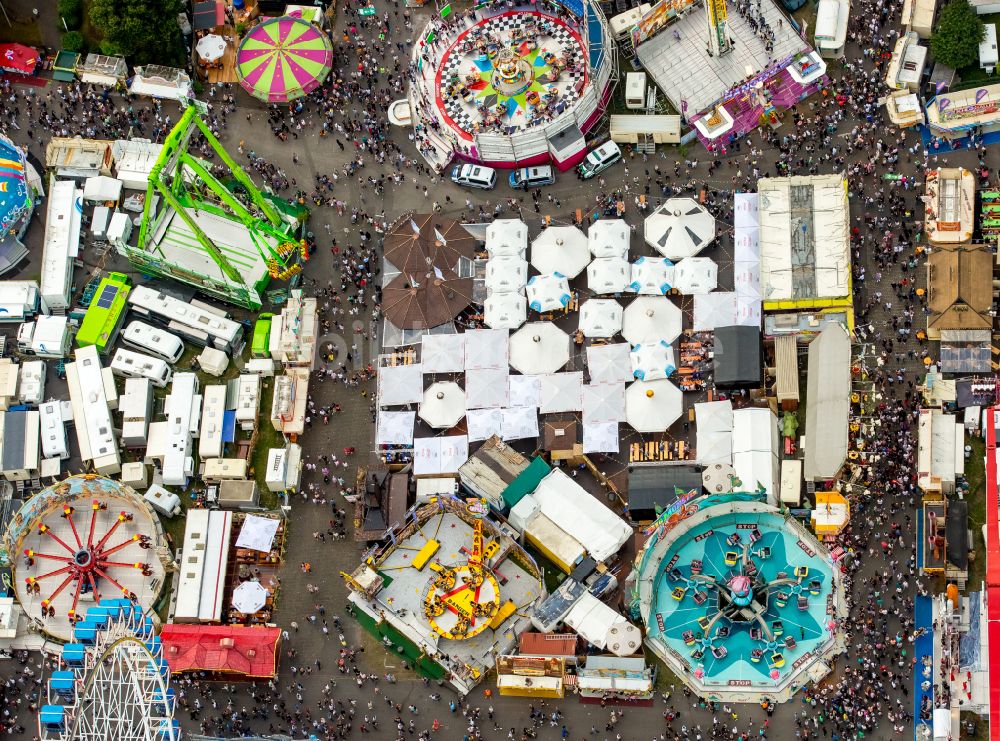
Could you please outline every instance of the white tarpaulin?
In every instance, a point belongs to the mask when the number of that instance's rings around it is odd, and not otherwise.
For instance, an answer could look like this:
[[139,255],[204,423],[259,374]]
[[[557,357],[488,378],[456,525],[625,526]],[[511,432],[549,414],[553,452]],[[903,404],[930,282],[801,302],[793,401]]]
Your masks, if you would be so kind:
[[466,396],[464,390],[453,381],[434,383],[425,391],[418,410],[419,416],[431,427],[437,429],[447,429],[456,425],[466,413]]
[[661,340],[658,342],[637,344],[632,348],[630,359],[633,375],[636,379],[650,381],[669,377],[676,369],[673,350],[669,343]]
[[737,324],[737,296],[735,292],[715,292],[694,295],[693,324],[693,331],[712,331],[718,327],[733,326]]
[[539,433],[538,422],[538,409],[532,406],[520,406],[502,409],[502,429],[500,435],[503,440],[512,440],[538,437]]
[[530,322],[509,337],[509,360],[510,366],[525,375],[538,375],[546,373],[555,373],[568,363],[570,356],[570,336],[551,322]]
[[851,377],[850,373],[851,355],[850,337],[841,325],[830,322],[809,345],[806,404],[806,428],[808,435],[803,462],[805,481],[815,481],[834,478],[844,463],[848,449],[848,429],[850,409]]
[[701,294],[710,293],[718,286],[718,267],[714,261],[706,257],[689,257],[678,262],[674,267],[674,280],[673,287],[685,295]]
[[721,464],[732,464],[732,456],[733,407],[729,400],[698,403],[694,404],[696,427],[696,448],[697,462],[702,465]]
[[633,380],[630,359],[630,346],[624,342],[606,345],[591,345],[586,348],[588,370],[591,383],[624,383]]
[[680,308],[664,297],[637,297],[625,309],[623,313],[622,335],[633,345],[663,340],[671,344],[680,335],[682,327],[682,314]]
[[593,423],[620,422],[625,421],[625,383],[600,383],[583,386],[583,420],[585,424]]
[[552,226],[543,230],[532,243],[531,252],[531,264],[542,274],[558,272],[570,279],[574,278],[582,272],[590,261],[590,254],[587,237],[575,226]]
[[620,453],[620,447],[619,426],[617,422],[599,423],[589,423],[585,421],[583,425],[583,453],[589,453],[593,452]]
[[527,311],[527,305],[526,298],[519,293],[493,293],[485,300],[484,321],[487,326],[494,329],[515,329],[525,322]]
[[682,393],[673,383],[665,379],[651,381],[637,381],[631,384],[626,391],[626,420],[637,432],[662,432],[669,428],[680,416],[683,408]]
[[637,293],[648,295],[664,295],[672,288],[675,280],[673,266],[668,259],[642,256],[632,265],[631,280],[627,290]]
[[527,406],[539,407],[541,402],[541,382],[539,378],[534,376],[510,375],[508,379],[509,399],[514,400],[517,404]]
[[465,378],[466,404],[467,409],[498,408],[508,405],[508,377],[509,373],[507,369],[477,369],[468,371]]
[[502,430],[502,411],[498,408],[492,409],[469,409],[466,414],[467,436],[469,441],[473,442],[485,440],[494,435],[501,436]]
[[706,209],[691,198],[670,198],[649,215],[644,221],[644,231],[647,244],[665,257],[675,260],[696,255],[715,239],[715,219]]
[[[779,454],[780,442],[777,416],[768,408],[741,408],[733,411],[733,430],[732,434],[733,466],[745,489],[755,490],[762,485],[766,490],[769,503],[775,505],[779,502],[780,472]],[[816,435],[821,438],[823,426],[827,424],[826,420],[809,429],[820,430]],[[811,435],[808,444],[813,444]]]
[[579,329],[587,338],[606,338],[611,337],[620,332],[622,327],[623,308],[615,299],[590,299],[581,305],[579,320]]
[[421,339],[421,366],[423,374],[462,372],[465,366],[465,334],[424,334]]
[[597,561],[604,561],[615,555],[619,550],[633,535],[632,528],[609,508],[580,486],[575,480],[559,469],[554,469],[544,477],[530,496],[534,499],[542,513],[578,542],[584,544],[591,556]]
[[598,258],[613,257],[627,258],[631,239],[631,228],[623,219],[600,219],[590,226],[588,233],[589,248],[594,257]]
[[266,604],[267,599],[270,593],[258,581],[250,580],[242,583],[233,590],[231,603],[234,609],[243,614],[252,614],[261,610]]
[[280,522],[277,518],[263,517],[251,514],[246,516],[236,543],[236,548],[246,548],[266,553],[270,551]]
[[566,372],[564,373],[545,374],[538,376],[541,383],[541,395],[539,409],[542,414],[562,412],[582,411],[582,394],[583,376],[582,372]]
[[468,439],[465,435],[440,437],[420,438],[414,439],[413,464],[414,475],[428,475],[457,473],[459,468],[468,460]]
[[530,309],[538,312],[546,312],[566,307],[572,297],[566,277],[558,273],[547,274],[535,276],[530,279],[526,288],[526,293]]
[[486,229],[485,247],[491,258],[499,256],[518,256],[522,257],[527,248],[528,236],[528,228],[521,219],[496,219]]
[[380,411],[377,417],[376,445],[412,445],[416,412],[410,411]]
[[485,285],[489,293],[514,293],[520,291],[527,284],[528,266],[527,261],[517,256],[500,256],[492,258],[487,261],[485,273]]
[[740,325],[760,327],[762,310],[760,272],[760,229],[758,219],[758,195],[754,193],[735,193],[734,198],[734,287],[737,295],[736,324]]
[[465,348],[465,370],[489,368],[494,369],[506,369],[508,365],[508,330],[502,329],[484,329],[468,331],[463,335],[466,339]]
[[423,398],[423,385],[422,368],[420,364],[411,365],[386,366],[378,368],[378,395],[379,405],[383,407],[390,406],[417,403]]
[[628,290],[632,282],[632,267],[625,258],[616,256],[596,259],[591,262],[587,269],[587,287],[596,294],[602,295],[620,293]]

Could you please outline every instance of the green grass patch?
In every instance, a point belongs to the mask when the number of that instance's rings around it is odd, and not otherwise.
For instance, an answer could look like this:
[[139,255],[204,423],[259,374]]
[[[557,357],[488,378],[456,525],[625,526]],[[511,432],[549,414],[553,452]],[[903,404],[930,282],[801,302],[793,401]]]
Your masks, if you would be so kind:
[[268,490],[265,483],[267,460],[269,449],[285,447],[285,441],[282,435],[276,431],[270,421],[270,412],[264,413],[263,410],[270,410],[272,401],[274,384],[272,379],[265,379],[261,391],[260,407],[262,411],[258,418],[258,432],[254,448],[251,453],[250,462],[251,476],[257,481],[260,492],[260,505],[266,509],[272,510],[277,508],[279,499],[277,494]]
[[[656,666],[656,676],[655,687],[657,691],[662,692],[673,691],[680,692],[685,683],[673,673],[654,652],[645,647],[644,648],[645,657],[647,665]],[[675,688],[671,691],[671,685]]]
[[966,463],[965,475],[969,485],[968,503],[969,507],[969,525],[972,531],[974,558],[969,560],[967,589],[974,591],[979,590],[985,578],[986,570],[986,553],[983,532],[986,510],[985,473],[985,443],[980,436],[969,436],[966,441],[972,446],[972,452]]

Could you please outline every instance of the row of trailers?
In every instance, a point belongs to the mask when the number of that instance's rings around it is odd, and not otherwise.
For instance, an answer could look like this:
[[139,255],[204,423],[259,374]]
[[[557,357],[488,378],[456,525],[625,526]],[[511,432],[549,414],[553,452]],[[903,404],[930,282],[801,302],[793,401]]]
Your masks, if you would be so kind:
[[981,219],[980,224],[983,241],[996,245],[1000,240],[1000,190],[980,191],[981,209]]

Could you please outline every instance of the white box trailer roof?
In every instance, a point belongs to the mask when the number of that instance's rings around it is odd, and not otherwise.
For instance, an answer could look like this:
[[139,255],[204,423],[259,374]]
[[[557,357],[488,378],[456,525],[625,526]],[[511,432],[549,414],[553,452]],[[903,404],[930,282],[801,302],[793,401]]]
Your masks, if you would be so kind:
[[69,450],[65,422],[62,412],[62,403],[58,401],[50,401],[40,404],[39,409],[39,423],[42,451],[45,458],[54,458],[65,459],[69,457]]
[[210,512],[204,569],[202,580],[198,617],[201,622],[218,622],[222,620],[223,598],[225,592],[229,550],[232,532],[232,512],[216,510]]
[[43,246],[40,288],[42,300],[49,310],[66,309],[70,304],[74,259],[78,257],[82,218],[82,191],[77,188],[74,181],[64,180],[55,182],[50,189]]
[[209,521],[210,510],[202,509],[192,509],[187,512],[183,549],[182,549],[174,620],[178,622],[190,622],[199,620],[202,585],[208,541]]

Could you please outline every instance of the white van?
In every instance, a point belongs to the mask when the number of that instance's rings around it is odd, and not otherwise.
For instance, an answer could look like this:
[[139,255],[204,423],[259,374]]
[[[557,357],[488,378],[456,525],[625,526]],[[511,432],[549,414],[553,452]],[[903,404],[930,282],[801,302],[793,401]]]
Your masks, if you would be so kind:
[[621,149],[613,142],[609,141],[591,151],[577,167],[578,174],[584,179],[590,179],[620,160],[622,156]]
[[511,188],[525,190],[539,187],[549,185],[555,182],[555,178],[553,168],[547,164],[542,166],[526,167],[512,171],[509,176],[509,184]]
[[452,170],[451,175],[452,181],[459,185],[476,188],[489,190],[494,188],[496,183],[496,171],[492,168],[478,165],[468,164],[455,166]]
[[172,378],[172,371],[164,360],[124,349],[118,349],[109,367],[115,375],[130,378],[148,379],[155,386],[159,388],[165,388]]
[[625,98],[626,107],[633,110],[646,108],[646,95],[647,81],[645,72],[630,72],[626,75]]
[[141,321],[136,320],[129,323],[122,332],[121,339],[123,343],[137,350],[151,353],[166,360],[172,364],[177,362],[184,353],[185,346],[183,341],[175,335],[164,330]]

